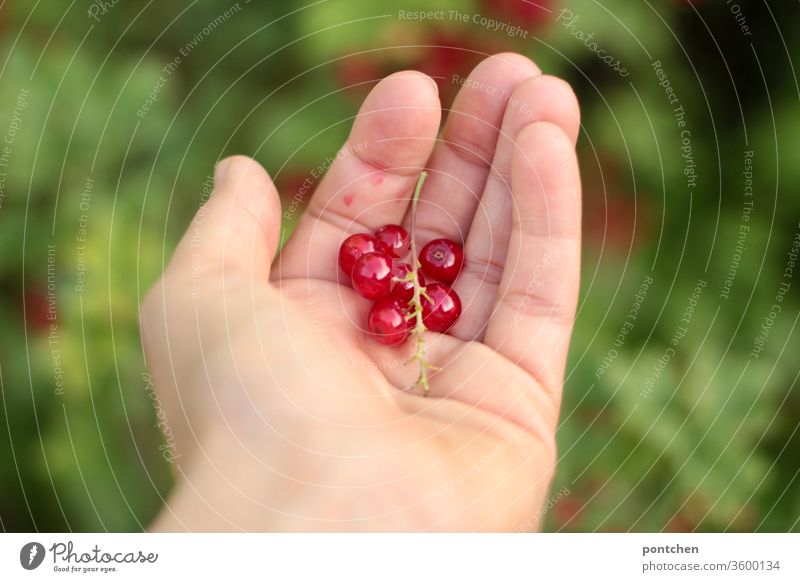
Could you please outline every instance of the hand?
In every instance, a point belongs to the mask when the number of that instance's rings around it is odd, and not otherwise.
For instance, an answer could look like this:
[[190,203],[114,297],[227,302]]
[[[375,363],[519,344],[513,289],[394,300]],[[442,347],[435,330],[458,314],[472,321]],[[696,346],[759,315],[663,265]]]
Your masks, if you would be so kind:
[[[152,528],[159,530],[509,530],[536,528],[554,470],[556,428],[566,359],[578,296],[580,239],[580,183],[574,148],[579,126],[578,105],[565,82],[543,75],[528,58],[504,53],[481,62],[461,89],[439,140],[441,107],[433,80],[417,72],[400,72],[381,81],[366,98],[341,153],[316,190],[293,235],[273,262],[280,236],[281,210],[277,192],[266,172],[248,157],[227,158],[216,167],[214,193],[197,215],[161,279],[149,293],[142,306],[142,328],[146,355],[164,412],[167,442],[176,446],[177,487]],[[336,250],[349,233],[370,231],[386,223],[409,223],[409,200],[421,169],[429,171],[415,222],[418,245],[441,235],[464,243],[466,265],[455,285],[464,305],[463,316],[448,335],[425,333],[427,357],[439,370],[431,373],[429,398],[414,387],[420,367],[407,361],[414,352],[413,340],[398,348],[378,345],[361,330],[369,303],[339,281]]]

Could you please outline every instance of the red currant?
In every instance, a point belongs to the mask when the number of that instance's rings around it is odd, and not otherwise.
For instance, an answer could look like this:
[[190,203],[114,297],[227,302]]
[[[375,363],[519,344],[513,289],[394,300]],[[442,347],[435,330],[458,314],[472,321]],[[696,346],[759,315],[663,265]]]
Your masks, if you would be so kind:
[[[391,292],[391,296],[406,305],[413,299],[414,291],[414,285],[413,281],[408,280],[406,281],[396,281]],[[393,276],[398,279],[405,279],[412,270],[411,264],[406,263],[395,263]],[[418,270],[417,276],[421,287],[425,287],[425,279],[421,271]]]
[[370,332],[377,341],[386,345],[398,345],[402,343],[409,337],[411,324],[406,318],[407,310],[399,301],[391,297],[387,297],[379,300],[372,305],[368,317],[368,328]]
[[537,0],[537,2],[519,2],[519,0],[482,0],[481,5],[486,14],[492,14],[528,30],[540,28],[550,20],[554,13],[558,13],[552,0]]
[[392,224],[388,224],[375,231],[375,237],[387,247],[391,255],[395,258],[402,258],[410,251],[410,240],[408,232],[401,226]]
[[391,289],[393,265],[391,257],[386,253],[379,251],[364,253],[356,262],[351,275],[353,289],[363,297],[368,299],[375,300],[389,295]]
[[385,246],[377,240],[373,235],[360,233],[352,235],[343,241],[340,247],[338,259],[339,265],[343,272],[349,276],[352,274],[356,262],[360,257],[366,253],[386,250]]
[[428,330],[445,333],[455,323],[461,314],[462,309],[460,300],[455,291],[445,284],[439,283],[433,283],[426,286],[426,292],[430,300],[424,297],[422,298],[423,318],[423,322]]
[[463,252],[461,246],[454,242],[448,239],[436,239],[431,241],[422,248],[419,259],[422,269],[426,275],[432,278],[445,283],[450,283],[455,280],[462,267],[463,261]]

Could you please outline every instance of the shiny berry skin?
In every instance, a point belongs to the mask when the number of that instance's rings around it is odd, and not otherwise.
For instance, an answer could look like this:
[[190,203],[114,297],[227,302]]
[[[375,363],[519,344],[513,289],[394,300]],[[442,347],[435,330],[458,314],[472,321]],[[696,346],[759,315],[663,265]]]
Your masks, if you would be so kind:
[[[413,281],[396,281],[392,287],[391,296],[399,301],[404,305],[406,305],[413,299],[414,289]],[[407,263],[395,263],[393,277],[400,279],[406,278],[412,269],[411,265]],[[419,269],[417,275],[421,287],[425,287],[425,277]]]
[[402,258],[410,251],[410,240],[408,232],[401,226],[392,224],[388,224],[375,231],[374,236],[387,247],[392,258]]
[[424,297],[421,299],[423,310],[423,322],[428,330],[442,333],[447,331],[457,320],[461,314],[462,309],[460,299],[454,290],[442,283],[433,283],[426,286],[426,292],[433,302]]
[[365,253],[356,261],[351,274],[352,288],[360,295],[368,299],[375,300],[388,296],[391,290],[393,265],[391,257],[385,252],[378,251]]
[[344,273],[350,276],[357,260],[366,253],[378,251],[384,251],[387,249],[375,237],[369,234],[360,233],[352,235],[343,241],[339,250],[338,262],[340,267]]
[[375,340],[386,345],[398,345],[404,342],[410,335],[411,324],[406,318],[407,311],[399,301],[391,297],[387,297],[379,300],[371,306],[368,316],[368,328],[370,333]]
[[450,283],[455,280],[459,273],[463,264],[463,252],[461,246],[454,242],[448,239],[436,239],[431,241],[422,248],[419,258],[422,270],[426,276],[444,283]]

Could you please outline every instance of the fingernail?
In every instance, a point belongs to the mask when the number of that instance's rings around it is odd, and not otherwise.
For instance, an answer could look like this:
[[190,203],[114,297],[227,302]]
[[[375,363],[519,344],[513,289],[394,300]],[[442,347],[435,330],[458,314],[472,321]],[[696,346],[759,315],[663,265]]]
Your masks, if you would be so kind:
[[439,88],[437,83],[436,80],[431,77],[427,75],[426,76],[426,77],[432,84],[437,94],[439,93]]
[[214,181],[215,185],[219,185],[222,181],[230,165],[230,158],[226,158],[216,164],[214,171]]

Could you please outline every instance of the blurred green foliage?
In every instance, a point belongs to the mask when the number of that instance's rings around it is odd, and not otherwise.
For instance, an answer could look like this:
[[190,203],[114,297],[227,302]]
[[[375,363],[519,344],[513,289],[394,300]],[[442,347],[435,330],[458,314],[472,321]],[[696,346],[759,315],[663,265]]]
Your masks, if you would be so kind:
[[[758,359],[750,354],[775,301],[800,216],[799,86],[791,59],[800,57],[800,22],[789,3],[740,2],[753,35],[744,35],[724,3],[567,0],[563,6],[580,18],[571,25],[556,3],[541,1],[540,15],[514,8],[514,2],[325,0],[316,3],[203,1],[170,3],[118,3],[92,18],[93,3],[5,3],[0,10],[0,134],[17,122],[0,203],[0,387],[0,527],[6,530],[140,530],[147,526],[171,488],[171,467],[163,458],[137,328],[138,303],[155,279],[202,198],[202,186],[217,159],[236,152],[254,156],[268,169],[289,199],[310,170],[335,153],[364,94],[378,77],[401,68],[420,68],[437,78],[446,109],[456,88],[452,74],[464,76],[483,54],[513,49],[533,57],[546,73],[563,76],[575,86],[584,111],[580,151],[585,187],[585,250],[583,290],[559,432],[561,458],[555,487],[570,490],[546,514],[549,530],[800,530],[797,352],[797,285],[794,280]],[[454,10],[522,23],[527,35],[513,37],[470,22],[446,20],[419,22],[398,18],[398,10]],[[686,114],[698,186],[688,187],[675,112],[651,65],[659,60]],[[743,221],[745,151],[753,151],[754,206],[729,298],[721,297]],[[644,390],[679,327],[698,279],[706,282],[689,326],[651,391]],[[622,78],[575,36],[580,30],[631,71]],[[615,344],[645,279],[652,282],[622,346]],[[180,56],[173,72],[164,68]]]

